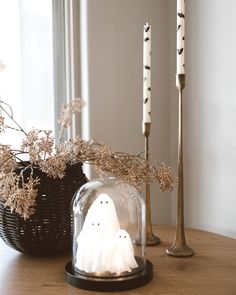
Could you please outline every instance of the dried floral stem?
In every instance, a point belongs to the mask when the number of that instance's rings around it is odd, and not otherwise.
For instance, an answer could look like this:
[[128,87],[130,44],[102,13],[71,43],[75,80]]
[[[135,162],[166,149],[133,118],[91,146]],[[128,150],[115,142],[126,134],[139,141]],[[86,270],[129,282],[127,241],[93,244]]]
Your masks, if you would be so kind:
[[22,132],[22,130],[17,128],[12,127],[7,125],[5,125],[6,128],[16,131]]
[[[24,133],[26,136],[26,132],[23,129],[15,120],[13,116],[13,111],[10,105],[5,102],[0,100],[0,109],[4,111],[7,116],[14,122],[15,125],[16,123],[16,127],[17,125],[19,129],[16,129],[14,130],[20,131]],[[10,115],[8,112],[1,104],[5,104],[8,108],[9,106],[10,111]],[[9,128],[13,129],[15,128],[13,128],[6,126]]]
[[16,156],[23,154],[28,154],[24,152],[18,152],[20,153],[13,154],[7,158],[2,162],[0,164],[2,166],[8,161],[14,157],[18,159],[20,162],[25,162],[23,161],[19,158]]
[[[63,178],[65,174],[66,166],[75,164],[80,162],[92,165],[99,176],[107,176],[112,175],[121,179],[141,191],[145,183],[159,182],[161,191],[170,191],[178,184],[178,179],[173,174],[172,169],[163,163],[157,162],[155,165],[146,160],[143,156],[145,152],[141,152],[135,155],[128,154],[123,152],[114,152],[106,145],[92,140],[86,141],[78,136],[55,147],[55,143],[51,130],[41,130],[33,129],[26,133],[14,119],[12,109],[4,102],[0,101],[0,107],[5,113],[18,127],[14,129],[4,124],[4,117],[0,117],[0,132],[8,128],[23,132],[25,136],[19,149],[13,149],[8,145],[0,144],[0,197],[11,210],[19,214],[25,219],[30,217],[34,212],[35,200],[37,193],[38,178],[34,178],[34,169],[35,167],[53,178]],[[80,99],[75,99],[71,103],[64,105],[59,120],[61,127],[60,134],[63,134],[64,129],[70,126],[74,113],[80,111],[85,103]],[[24,154],[28,155],[28,162],[22,161],[19,156]],[[24,172],[28,169],[32,169],[28,178],[24,177]],[[1,102],[9,107],[9,112],[1,106]],[[19,169],[19,163],[23,164],[22,170]]]
[[86,105],[84,101],[80,98],[75,98],[68,103],[66,104],[65,102],[62,106],[60,116],[58,120],[59,125],[60,124],[59,137],[59,141],[61,144],[62,137],[65,129],[71,126],[73,117],[76,113],[81,112],[82,108]]

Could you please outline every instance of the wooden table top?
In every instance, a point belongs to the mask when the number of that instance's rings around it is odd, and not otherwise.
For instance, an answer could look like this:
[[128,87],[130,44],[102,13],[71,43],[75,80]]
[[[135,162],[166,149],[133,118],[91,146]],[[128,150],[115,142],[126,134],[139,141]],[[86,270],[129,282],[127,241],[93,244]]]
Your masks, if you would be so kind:
[[[191,258],[176,258],[165,255],[165,249],[172,243],[174,232],[174,227],[170,226],[159,226],[154,228],[157,234],[162,240],[162,244],[154,247],[147,247],[147,258],[152,261],[154,268],[154,279],[148,284],[140,288],[129,291],[121,292],[116,292],[116,294],[130,294],[137,295],[141,294],[190,295],[219,295],[236,295],[236,240],[215,234],[193,229],[186,230],[186,236],[188,243],[196,252],[195,256]],[[105,293],[94,292],[77,289],[67,284],[64,280],[64,267],[66,263],[70,258],[66,255],[57,257],[39,258],[21,254],[8,247],[1,240],[0,245],[0,295],[51,295],[100,294]]]

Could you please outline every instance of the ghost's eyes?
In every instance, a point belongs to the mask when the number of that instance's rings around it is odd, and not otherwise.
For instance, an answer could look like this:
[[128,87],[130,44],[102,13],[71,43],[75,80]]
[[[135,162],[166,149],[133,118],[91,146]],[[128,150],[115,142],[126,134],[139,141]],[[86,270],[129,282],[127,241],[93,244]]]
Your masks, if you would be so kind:
[[126,236],[123,237],[126,238]]
[[94,223],[92,223],[92,226],[94,226]]
[[100,223],[96,224],[99,226],[100,226]]
[[121,238],[121,235],[118,237]]
[[102,204],[103,204],[103,201],[99,202]]
[[106,201],[106,204],[108,204],[108,201]]

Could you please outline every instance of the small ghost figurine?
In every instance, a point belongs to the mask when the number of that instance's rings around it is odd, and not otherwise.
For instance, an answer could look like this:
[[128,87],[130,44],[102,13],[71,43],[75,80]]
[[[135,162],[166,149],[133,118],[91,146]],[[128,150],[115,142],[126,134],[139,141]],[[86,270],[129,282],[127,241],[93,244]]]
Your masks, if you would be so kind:
[[128,233],[124,230],[121,230],[117,231],[114,237],[107,243],[106,248],[106,253],[107,254],[103,255],[102,264],[104,271],[108,271],[112,273],[131,272],[132,270],[133,269],[138,267],[138,265],[135,259],[133,245],[130,237]]
[[90,217],[92,218],[87,218],[81,231],[76,240],[78,247],[77,247],[75,267],[81,270],[89,273],[101,271],[101,256],[102,234],[102,223],[99,218],[94,218]]

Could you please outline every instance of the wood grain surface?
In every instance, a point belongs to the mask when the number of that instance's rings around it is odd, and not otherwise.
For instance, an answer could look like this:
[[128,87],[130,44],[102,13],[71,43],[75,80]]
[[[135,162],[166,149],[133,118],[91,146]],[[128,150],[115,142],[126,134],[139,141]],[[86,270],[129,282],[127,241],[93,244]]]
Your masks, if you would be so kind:
[[[154,278],[149,284],[143,287],[129,291],[114,293],[117,294],[131,294],[135,295],[144,294],[156,295],[160,294],[167,295],[212,295],[236,295],[236,240],[215,234],[193,229],[186,230],[186,236],[188,243],[195,251],[196,255],[191,258],[178,258],[170,257],[165,254],[166,247],[170,245],[173,239],[174,231],[174,227],[170,226],[159,226],[154,229],[162,240],[161,245],[147,248],[147,258],[151,260],[154,266]],[[26,255],[20,254],[8,247],[1,240],[0,245],[0,295],[46,295],[105,294],[103,293],[86,291],[77,289],[67,284],[64,280],[64,267],[66,263],[70,258],[69,255],[65,255],[57,257],[49,257],[39,258]]]

